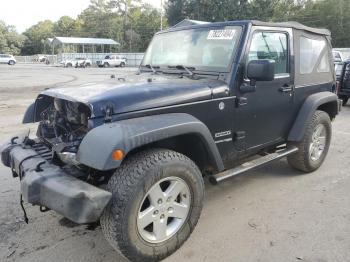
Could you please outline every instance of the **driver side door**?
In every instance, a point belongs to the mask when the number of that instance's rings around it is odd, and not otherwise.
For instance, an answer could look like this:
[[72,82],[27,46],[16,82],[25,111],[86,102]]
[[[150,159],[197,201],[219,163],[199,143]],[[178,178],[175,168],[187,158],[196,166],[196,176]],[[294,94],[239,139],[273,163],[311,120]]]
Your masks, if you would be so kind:
[[[244,103],[238,103],[237,114],[238,119],[237,124],[238,129],[235,146],[238,151],[247,151],[261,148],[278,143],[286,139],[288,132],[293,120],[293,107],[294,85],[292,73],[293,69],[292,59],[293,51],[292,30],[273,28],[269,28],[263,29],[258,27],[253,29],[250,39],[250,44],[247,48],[245,62],[245,68],[251,60],[265,60],[267,59],[275,61],[275,76],[273,81],[255,81],[255,91],[250,93],[243,93],[238,89],[238,99],[244,101]],[[247,85],[253,83],[245,76],[243,84]]]

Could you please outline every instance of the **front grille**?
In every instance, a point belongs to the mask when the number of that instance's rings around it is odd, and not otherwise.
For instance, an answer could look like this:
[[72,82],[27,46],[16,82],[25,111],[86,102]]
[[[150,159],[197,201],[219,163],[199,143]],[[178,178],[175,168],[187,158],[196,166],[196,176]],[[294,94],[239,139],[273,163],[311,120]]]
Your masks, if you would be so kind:
[[41,157],[48,161],[51,161],[53,159],[53,155],[52,150],[45,145],[46,144],[41,143],[37,143],[32,146],[32,147]]

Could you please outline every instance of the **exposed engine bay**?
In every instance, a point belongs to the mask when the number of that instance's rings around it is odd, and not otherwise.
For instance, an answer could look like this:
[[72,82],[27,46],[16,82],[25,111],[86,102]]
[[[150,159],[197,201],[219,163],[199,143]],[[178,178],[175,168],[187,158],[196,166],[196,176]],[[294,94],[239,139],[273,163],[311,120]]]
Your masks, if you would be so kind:
[[53,154],[53,158],[57,157],[66,164],[71,164],[75,165],[79,164],[75,160],[75,154],[82,139],[88,131],[88,120],[90,116],[90,111],[88,107],[82,103],[65,100],[57,98],[46,98],[45,99],[46,108],[42,109],[40,113],[40,121],[37,133],[38,138],[50,148],[52,149]]

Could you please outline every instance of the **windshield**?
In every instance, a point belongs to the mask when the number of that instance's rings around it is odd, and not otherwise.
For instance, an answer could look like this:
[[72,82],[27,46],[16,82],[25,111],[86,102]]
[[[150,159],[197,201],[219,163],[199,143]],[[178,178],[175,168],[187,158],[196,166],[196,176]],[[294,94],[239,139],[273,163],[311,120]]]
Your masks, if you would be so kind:
[[241,27],[235,26],[229,26],[221,28],[205,28],[185,30],[163,33],[156,35],[153,39],[146,53],[142,64],[143,66],[150,65],[154,67],[169,67],[181,65],[182,66],[194,68],[198,70],[217,71],[228,71],[228,68],[233,55],[235,55],[241,32]]

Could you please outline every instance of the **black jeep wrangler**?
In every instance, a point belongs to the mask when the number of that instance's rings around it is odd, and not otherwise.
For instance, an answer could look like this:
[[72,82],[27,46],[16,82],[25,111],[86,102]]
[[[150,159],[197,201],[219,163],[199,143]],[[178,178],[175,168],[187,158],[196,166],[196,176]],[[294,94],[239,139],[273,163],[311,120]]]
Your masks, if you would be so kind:
[[41,93],[25,114],[23,123],[40,122],[35,139],[24,136],[15,136],[3,147],[1,156],[3,164],[11,168],[14,177],[19,177],[22,195],[25,201],[39,206],[42,211],[53,210],[79,224],[100,221],[103,232],[111,245],[132,261],[157,261],[170,255],[182,245],[194,229],[201,213],[204,190],[203,176],[208,176],[210,182],[215,183],[284,157],[293,168],[308,173],[320,167],[328,152],[332,135],[331,122],[340,110],[340,102],[335,93],[335,79],[329,31],[306,27],[297,23],[267,23],[255,21],[235,21],[168,29],[155,35],[136,74],[112,79],[106,82],[65,89],[50,89]]

